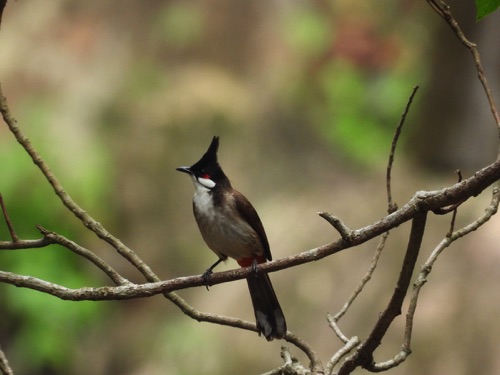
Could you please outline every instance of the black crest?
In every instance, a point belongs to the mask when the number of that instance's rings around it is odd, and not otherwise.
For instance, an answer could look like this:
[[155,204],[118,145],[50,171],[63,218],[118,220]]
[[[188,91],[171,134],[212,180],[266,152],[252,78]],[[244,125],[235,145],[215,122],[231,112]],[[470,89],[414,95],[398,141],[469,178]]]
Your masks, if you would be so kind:
[[217,183],[218,188],[223,186],[230,187],[229,181],[222,170],[217,160],[217,153],[219,145],[219,136],[214,136],[208,149],[198,162],[197,162],[190,167],[180,167],[176,170],[193,175],[197,177],[207,178]]
[[217,153],[219,146],[219,138],[218,136],[214,136],[210,145],[208,149],[199,161],[192,166],[191,169],[196,170],[196,169],[200,169],[210,165],[217,164]]

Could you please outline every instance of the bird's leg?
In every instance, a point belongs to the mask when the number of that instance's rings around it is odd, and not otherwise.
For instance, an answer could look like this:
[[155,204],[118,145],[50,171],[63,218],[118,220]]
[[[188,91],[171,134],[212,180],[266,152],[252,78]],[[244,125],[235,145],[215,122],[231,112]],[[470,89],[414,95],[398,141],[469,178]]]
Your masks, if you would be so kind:
[[210,278],[213,272],[213,269],[218,265],[226,259],[220,258],[203,273],[202,278],[205,284],[207,290],[209,290],[209,284]]

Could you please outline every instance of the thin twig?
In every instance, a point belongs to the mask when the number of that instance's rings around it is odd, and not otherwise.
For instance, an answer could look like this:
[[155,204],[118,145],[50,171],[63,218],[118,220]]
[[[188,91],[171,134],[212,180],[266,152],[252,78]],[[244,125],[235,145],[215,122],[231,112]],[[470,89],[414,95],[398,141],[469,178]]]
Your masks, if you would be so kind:
[[6,124],[15,137],[31,158],[34,163],[40,170],[53,189],[56,194],[67,208],[71,212],[81,221],[83,225],[96,234],[98,237],[112,245],[120,254],[137,268],[144,276],[153,274],[151,269],[130,249],[126,246],[118,239],[109,233],[99,222],[94,219],[74,201],[66,191],[50,168],[33,146],[28,138],[22,133],[10,111],[0,84],[0,111]]
[[12,241],[15,242],[19,241],[19,238],[16,233],[14,229],[7,211],[3,198],[2,194],[0,192],[0,204],[3,214],[6,223],[11,236]]
[[284,364],[281,366],[268,372],[261,374],[264,375],[314,375],[322,373],[320,372],[314,372],[309,369],[305,368],[299,363],[297,359],[292,356],[287,347],[282,346],[281,351],[281,357],[283,358]]
[[[476,196],[487,187],[500,179],[500,160],[476,172],[473,176],[472,176],[450,187],[435,191],[419,191],[403,206],[395,212],[374,223],[352,231],[351,239],[348,244],[343,239],[306,251],[283,258],[257,265],[257,270],[268,273],[273,272],[318,260],[331,255],[366,242],[394,228],[415,217],[420,213],[431,211],[442,206],[447,206],[457,201],[462,201],[465,197]],[[164,292],[205,285],[201,275],[197,276],[182,277],[161,282],[153,282],[138,285],[134,290],[123,287],[117,292],[106,291],[111,293],[107,299],[114,299],[135,298],[151,295],[154,288],[156,294]],[[214,285],[245,278],[253,272],[252,267],[248,267],[229,271],[213,273],[210,283]],[[136,293],[144,288],[149,290],[143,296]],[[96,295],[92,291],[87,297],[94,300]],[[156,285],[152,290],[148,288]],[[3,279],[8,283],[8,278]],[[163,288],[158,286],[163,283]],[[83,293],[80,298],[87,294]]]
[[[352,304],[362,291],[371,278],[377,266],[379,258],[385,246],[389,233],[388,231],[382,234],[376,250],[371,262],[370,267],[348,300],[340,311],[333,317],[330,315],[326,316],[330,325],[339,339],[346,345],[351,341],[342,332],[337,323],[347,311]],[[394,213],[397,209],[397,205],[393,202],[391,184],[391,177],[396,148],[408,113],[414,98],[417,92],[419,87],[415,86],[408,100],[399,122],[392,140],[386,172],[386,186],[388,206],[388,214]],[[352,230],[346,231],[342,231],[337,228],[339,221],[342,225],[341,229],[346,226],[339,219],[328,214],[320,213],[320,216],[324,217],[336,227],[339,231],[344,239],[349,238],[352,234]],[[344,347],[332,357],[327,366],[327,373],[331,373],[334,367],[340,360],[340,358],[348,353]],[[342,235],[342,233],[347,233],[349,237]]]
[[496,107],[495,100],[492,92],[489,86],[482,66],[479,52],[476,44],[468,40],[455,19],[452,14],[449,6],[441,0],[426,0],[437,14],[445,20],[460,41],[472,54],[476,69],[478,78],[482,86],[487,98],[491,112],[495,121],[495,122],[500,133],[500,116]]
[[392,296],[387,306],[380,316],[370,334],[366,340],[351,357],[345,361],[339,370],[339,375],[343,375],[350,374],[355,368],[360,366],[368,370],[372,369],[374,364],[373,357],[373,353],[380,344],[382,339],[395,318],[397,316],[401,314],[401,308],[408,289],[419,252],[425,230],[425,226],[427,213],[418,213],[412,221],[412,226],[409,240],[405,256],[398,280]]
[[[320,259],[340,251],[363,243],[413,218],[419,212],[425,212],[462,201],[469,197],[477,195],[487,187],[500,178],[500,160],[478,171],[474,175],[455,185],[438,191],[419,192],[405,205],[398,210],[375,223],[354,231],[349,236],[349,243],[343,240],[328,244],[296,255],[259,265],[259,270],[271,272]],[[62,299],[79,300],[106,300],[145,297],[162,293],[185,313],[193,319],[231,326],[256,331],[255,324],[234,319],[201,313],[195,310],[176,294],[167,292],[184,288],[204,285],[203,279],[198,276],[176,279],[161,283],[152,283],[134,286],[128,286],[93,288],[84,288],[73,290],[29,277],[2,272],[0,276],[0,281],[23,287],[27,287],[54,295]],[[212,276],[212,284],[216,284],[246,277],[251,273],[251,269],[241,269],[239,270],[217,273]],[[159,279],[151,272],[146,278],[150,281]],[[296,341],[302,345],[304,342]]]
[[[452,219],[451,217],[449,232],[448,230],[447,236],[451,236],[454,230],[456,219],[457,211],[458,207],[455,207],[452,214]],[[461,182],[462,180],[462,175],[460,170],[458,169],[457,168],[456,172],[458,176],[458,182]]]
[[370,367],[369,371],[372,372],[384,372],[398,366],[405,361],[407,357],[411,354],[411,350],[407,352],[404,348],[399,352],[391,359],[387,361],[375,363]]
[[397,210],[397,205],[393,203],[391,188],[391,176],[396,147],[404,124],[408,113],[414,98],[420,86],[415,86],[408,100],[396,130],[391,144],[391,148],[387,167],[386,172],[386,186],[388,202],[388,212],[389,214]]
[[3,375],[14,375],[14,373],[12,369],[9,364],[4,352],[3,352],[0,347],[0,370]]
[[83,247],[61,235],[54,232],[48,230],[40,225],[37,225],[37,227],[44,237],[53,243],[58,244],[70,250],[76,254],[83,257],[91,262],[104,272],[117,285],[125,285],[130,283],[130,281],[123,277],[101,258],[91,251]]
[[335,353],[327,364],[326,368],[325,369],[327,375],[328,375],[332,374],[335,367],[340,361],[341,359],[349,353],[360,344],[360,339],[356,336],[354,336],[346,342],[342,348]]
[[[66,193],[55,177],[50,171],[47,166],[34,150],[30,153],[31,146],[28,140],[19,133],[21,136],[19,139],[16,132],[11,127],[11,130],[19,141],[30,155],[35,163],[42,171],[58,196],[59,196],[68,209],[72,212],[81,220],[84,225],[98,235],[102,239],[109,243],[118,250],[118,252],[138,268],[149,281],[154,281],[159,280],[158,278],[151,270],[148,266],[144,264],[140,258],[117,239],[112,236],[106,231],[102,225],[89,216],[78,206],[72,200]],[[207,316],[203,316],[201,312],[196,311],[190,315],[200,317],[200,320],[207,321],[213,320],[214,323],[224,322],[224,324],[229,325],[225,319],[225,317],[221,317],[223,319],[211,314],[207,314]],[[317,251],[312,252],[307,256],[311,255],[311,260],[319,259],[317,254],[327,256],[326,251],[330,251],[333,249],[326,246],[321,248]],[[178,306],[182,308],[190,308],[190,306],[186,304],[175,294],[165,294],[166,297],[173,301],[177,301]],[[494,116],[499,126],[500,126],[499,118],[491,96],[490,104]],[[476,60],[481,70],[478,69],[479,78],[484,77],[484,73],[482,73],[482,68],[479,60],[479,54]],[[352,236],[361,238],[364,236],[359,236],[361,232],[349,232],[349,240]],[[3,102],[4,100],[0,90],[2,114],[4,114],[3,108],[4,108]],[[450,238],[460,235],[460,231],[458,231],[453,233]],[[406,212],[411,212],[414,216],[418,211],[415,207],[415,210],[410,210]],[[125,287],[142,287],[139,285],[122,285]],[[289,333],[286,338],[290,340],[293,339],[293,335]],[[475,49],[475,45],[471,44],[472,51],[474,56],[474,51],[477,53]],[[234,325],[235,326],[241,327],[240,321],[235,320],[239,323]],[[483,87],[487,88],[486,80],[484,80]],[[163,294],[168,289],[161,289]],[[13,243],[17,241],[13,236]],[[254,331],[254,327],[247,326],[250,328]],[[269,268],[274,267],[274,265],[269,265]],[[434,3],[436,2],[428,0],[429,2]],[[294,258],[299,260],[304,258]],[[382,227],[383,221],[380,221]],[[68,291],[69,289],[61,287]],[[446,15],[446,11],[442,13]],[[279,269],[277,265],[275,269]],[[123,282],[123,279],[118,281]],[[448,11],[448,8],[444,9]],[[486,94],[488,95],[488,89]],[[490,100],[490,96],[488,96],[489,100]],[[409,218],[405,219],[409,221]],[[461,235],[465,235],[465,232]],[[119,287],[115,287],[116,290]],[[312,259],[313,257],[317,259]],[[276,264],[281,264],[277,262]]]
[[45,247],[53,243],[45,237],[40,239],[32,240],[23,240],[19,239],[15,242],[11,241],[0,241],[0,250],[22,250],[27,249],[40,248]]
[[308,343],[289,331],[288,331],[285,339],[292,344],[303,351],[307,356],[310,362],[310,369],[314,374],[319,373],[323,373],[323,367],[321,361],[312,347]]
[[486,209],[483,215],[470,224],[454,232],[450,235],[448,235],[438,244],[424,264],[421,269],[414,284],[406,318],[406,323],[405,330],[403,349],[401,350],[411,352],[411,341],[414,317],[420,292],[422,288],[427,281],[427,277],[431,272],[436,261],[441,253],[455,241],[477,229],[491,219],[491,217],[497,213],[500,200],[500,183],[496,183],[493,189],[492,198],[490,203]]
[[[457,202],[447,207],[441,207],[432,211],[438,214],[445,214],[453,211],[453,214],[450,225],[450,229],[445,238],[436,248],[424,265],[415,282],[406,317],[406,325],[403,345],[400,352],[392,359],[382,363],[374,364],[370,371],[385,371],[402,363],[411,352],[411,341],[413,326],[414,316],[420,291],[425,283],[434,263],[441,252],[455,240],[471,231],[476,229],[490,219],[498,209],[499,192],[499,183],[495,183],[493,196],[490,205],[483,216],[470,225],[457,232],[453,232],[454,230],[457,208],[466,200]],[[449,6],[443,2],[439,2],[432,0],[427,0],[433,9],[448,23],[459,39],[472,53],[478,74],[479,78],[487,96],[491,111],[497,124],[497,128],[500,130],[500,125],[498,113],[496,109],[493,97],[489,88],[481,65],[478,51],[475,44],[468,41],[465,37],[458,24],[451,14]],[[460,183],[462,179],[460,171],[457,171]]]
[[348,242],[350,241],[350,237],[352,234],[352,229],[351,229],[345,225],[341,219],[327,212],[318,212],[318,215],[323,218],[331,224],[339,233],[344,240]]
[[368,270],[354,291],[339,312],[334,316],[328,315],[327,320],[339,339],[346,344],[350,340],[342,333],[337,324],[340,319],[344,316],[352,304],[358,296],[362,291],[365,286],[370,280],[376,267],[381,253],[385,245],[386,240],[389,232],[386,232],[381,235],[380,240],[374,255],[371,261],[370,266]]
[[[10,111],[0,86],[0,111],[5,122],[18,141],[41,171],[57,195],[65,206],[90,230],[95,233],[98,237],[112,245],[117,251],[122,256],[141,272],[148,282],[157,283],[161,280],[152,270],[136,253],[126,246],[117,238],[112,235],[98,222],[94,219],[73,200],[60,183],[47,164],[37,152],[27,137],[22,133]],[[193,308],[177,294],[162,290],[162,294],[183,312],[195,320],[208,322],[250,330],[257,332],[255,324],[232,318],[199,312]],[[35,285],[34,289],[47,292],[51,294],[70,299],[72,294],[69,288],[59,287],[41,280]],[[291,343],[300,347],[308,347],[307,342],[295,337]],[[24,283],[29,283],[30,278],[22,277],[13,284],[20,286]],[[107,293],[110,289],[104,286],[100,293]],[[314,365],[315,358],[311,357],[311,353],[306,353]],[[128,285],[121,285],[115,288],[126,288]],[[93,288],[81,288],[88,291]],[[93,292],[89,294],[95,296]]]

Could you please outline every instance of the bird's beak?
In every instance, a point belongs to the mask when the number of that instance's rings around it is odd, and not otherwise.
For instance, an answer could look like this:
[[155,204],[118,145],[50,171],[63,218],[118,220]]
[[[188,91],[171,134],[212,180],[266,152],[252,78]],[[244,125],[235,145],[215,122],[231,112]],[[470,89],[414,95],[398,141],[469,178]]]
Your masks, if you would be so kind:
[[190,168],[191,167],[179,167],[177,168],[176,169],[176,170],[182,172],[190,174],[192,174],[192,172]]

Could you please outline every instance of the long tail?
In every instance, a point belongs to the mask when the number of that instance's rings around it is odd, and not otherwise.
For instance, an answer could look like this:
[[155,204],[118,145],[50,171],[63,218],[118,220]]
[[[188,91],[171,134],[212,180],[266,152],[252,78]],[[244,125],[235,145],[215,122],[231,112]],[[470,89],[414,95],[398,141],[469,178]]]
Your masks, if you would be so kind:
[[268,275],[262,272],[251,274],[247,279],[248,286],[255,314],[257,327],[260,336],[261,332],[269,342],[274,339],[282,339],[286,334],[287,328],[285,318],[276,296]]

